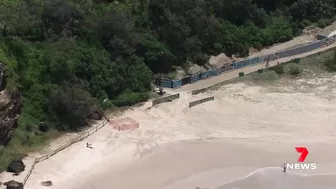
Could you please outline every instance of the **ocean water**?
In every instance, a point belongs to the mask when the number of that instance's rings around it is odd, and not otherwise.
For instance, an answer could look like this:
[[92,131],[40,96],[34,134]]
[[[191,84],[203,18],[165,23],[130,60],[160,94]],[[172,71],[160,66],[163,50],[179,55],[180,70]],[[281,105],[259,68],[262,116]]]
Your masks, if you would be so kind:
[[217,189],[336,189],[336,175],[307,175],[295,173],[288,172],[283,172],[281,168],[264,168],[253,172],[247,176],[241,179],[236,180],[225,184],[215,188]]

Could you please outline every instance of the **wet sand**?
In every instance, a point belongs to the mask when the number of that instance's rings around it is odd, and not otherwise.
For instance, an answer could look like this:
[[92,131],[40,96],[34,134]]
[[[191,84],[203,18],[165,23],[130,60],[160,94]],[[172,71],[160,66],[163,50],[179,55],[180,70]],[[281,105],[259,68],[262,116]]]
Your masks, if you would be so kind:
[[[136,162],[118,168],[112,167],[105,172],[96,175],[82,185],[74,188],[93,189],[91,188],[107,189],[112,186],[121,189],[139,188],[142,189],[195,189],[196,187],[205,188],[230,189],[275,189],[279,188],[288,189],[313,189],[318,187],[319,189],[336,188],[336,175],[316,176],[306,176],[300,175],[305,171],[287,171],[285,174],[281,166],[283,162],[296,162],[299,154],[294,150],[293,144],[283,143],[272,143],[263,141],[259,139],[248,140],[242,139],[232,139],[230,140],[190,141],[184,141],[160,146]],[[322,153],[326,154],[331,145],[313,144],[306,145],[310,151],[310,155],[307,159],[307,162],[317,162],[317,169],[305,172],[306,175],[327,174],[333,173],[336,168],[336,155],[332,154],[328,157],[323,157]],[[245,142],[249,142],[251,144],[246,146]]]

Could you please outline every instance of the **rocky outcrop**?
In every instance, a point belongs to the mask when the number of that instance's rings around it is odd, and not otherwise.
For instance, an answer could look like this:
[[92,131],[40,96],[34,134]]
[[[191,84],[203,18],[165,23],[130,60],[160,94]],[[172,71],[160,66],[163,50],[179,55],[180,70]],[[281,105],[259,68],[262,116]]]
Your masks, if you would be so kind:
[[44,186],[52,186],[52,181],[48,180],[50,181],[43,181],[40,183]]
[[7,92],[2,92],[0,96],[0,145],[6,145],[6,144],[9,140],[11,136],[11,132],[17,127],[19,115],[21,112],[22,104],[20,100],[21,99],[10,98],[6,97],[7,95],[2,94]]
[[2,63],[0,63],[0,146],[2,145],[6,145],[8,141],[9,141],[11,136],[11,132],[17,127],[19,115],[21,113],[22,103],[20,99],[20,95],[17,93],[8,94],[4,89],[5,87],[4,67]]
[[25,170],[25,166],[22,160],[14,160],[11,162],[10,163],[7,168],[7,172],[15,173],[18,174],[24,171]]
[[38,128],[40,132],[48,132],[49,131],[51,127],[50,126],[47,122],[40,122],[40,125],[39,123]]
[[102,110],[101,110],[96,106],[92,106],[89,111],[88,116],[87,114],[88,119],[96,120],[100,120],[102,119],[104,115],[103,116]]
[[8,189],[23,189],[23,183],[18,182],[13,180],[9,181],[4,183],[4,184],[7,188]]

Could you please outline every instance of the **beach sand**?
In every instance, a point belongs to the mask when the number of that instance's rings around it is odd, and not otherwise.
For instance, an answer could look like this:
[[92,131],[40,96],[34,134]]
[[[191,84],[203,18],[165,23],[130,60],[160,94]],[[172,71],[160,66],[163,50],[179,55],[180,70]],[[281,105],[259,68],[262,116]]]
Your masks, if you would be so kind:
[[[40,182],[46,180],[51,180],[54,184],[51,189],[108,189],[112,188],[125,189],[192,189],[199,188],[238,189],[318,189],[336,188],[336,164],[336,151],[334,147],[336,143],[336,75],[329,74],[320,77],[289,79],[280,79],[268,84],[259,85],[249,82],[235,83],[222,86],[217,90],[193,96],[189,93],[181,92],[180,99],[148,109],[151,103],[126,111],[124,115],[130,117],[139,122],[141,128],[131,131],[117,131],[108,126],[103,128],[83,141],[77,143],[36,166],[26,185],[26,189],[42,189]],[[295,151],[295,146],[306,146],[310,152],[306,160],[307,163],[317,163],[317,169],[309,171],[290,171],[283,173],[280,167],[285,163],[295,163],[300,154]],[[188,102],[210,96],[214,96],[216,100],[188,109]],[[86,142],[92,143],[94,149],[89,149],[85,147]]]
[[[101,189],[113,187],[124,189],[130,188],[153,189],[195,189],[196,187],[205,188],[216,188],[231,189],[231,186],[246,186],[246,183],[250,183],[249,188],[253,187],[256,189],[263,185],[269,189],[280,187],[276,182],[273,187],[269,181],[274,181],[283,182],[284,179],[292,179],[294,182],[298,176],[289,171],[284,173],[280,166],[287,160],[294,159],[295,162],[298,154],[294,153],[292,145],[288,144],[279,145],[268,143],[268,145],[263,145],[268,141],[259,141],[240,139],[231,139],[229,140],[195,141],[185,141],[164,145],[154,151],[145,158],[117,169],[110,168],[108,171],[96,175],[82,185],[73,188],[79,189],[80,188],[89,189],[94,188]],[[308,161],[317,162],[318,168],[310,174],[328,174],[336,169],[332,161],[335,157],[322,160],[312,155]],[[318,153],[325,151],[332,146],[319,147],[311,144],[306,146],[310,149],[311,154]],[[278,147],[282,147],[288,151],[282,150],[277,151],[269,148]],[[242,178],[254,171],[252,175],[240,181],[233,181]],[[327,183],[317,183],[311,186],[323,186]],[[336,180],[328,186],[336,187]],[[245,142],[251,142],[251,146],[246,146]],[[299,184],[297,188],[303,188],[298,179]],[[286,180],[288,186],[294,185]],[[226,182],[234,182],[224,185]],[[264,167],[273,167],[264,169]]]

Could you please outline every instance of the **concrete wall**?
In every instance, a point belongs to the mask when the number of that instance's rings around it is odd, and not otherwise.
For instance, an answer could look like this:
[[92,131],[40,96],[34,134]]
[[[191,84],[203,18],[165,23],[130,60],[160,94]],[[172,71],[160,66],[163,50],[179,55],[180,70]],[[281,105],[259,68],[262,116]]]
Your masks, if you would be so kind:
[[152,102],[152,106],[154,106],[158,104],[169,102],[173,101],[174,100],[179,98],[180,96],[180,94],[174,94],[176,95],[172,95],[168,96],[153,100]]
[[212,97],[209,97],[194,101],[189,103],[189,108],[199,105],[208,101],[213,101],[214,99],[213,95]]

